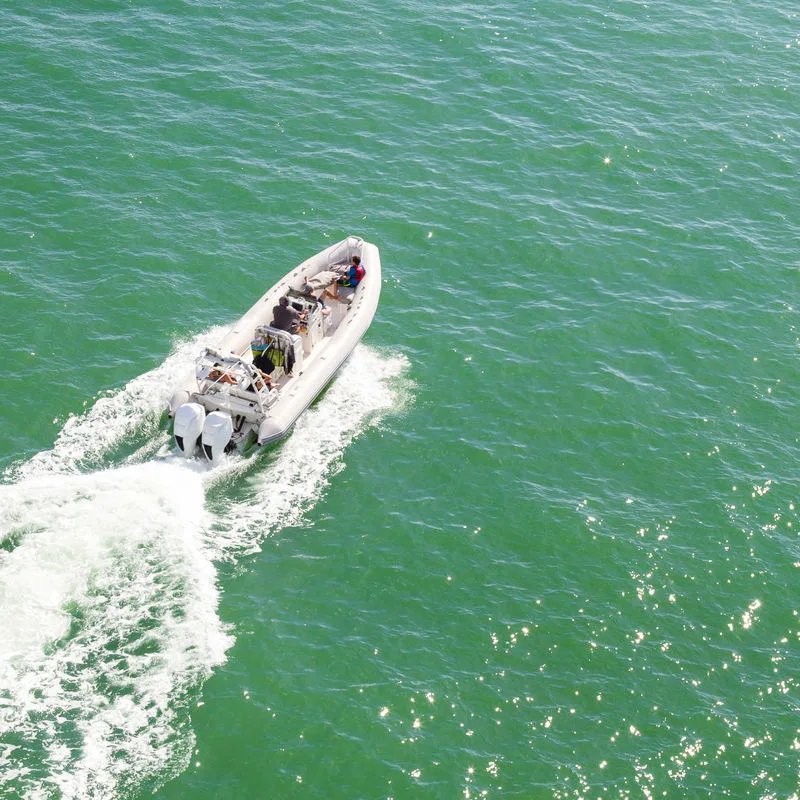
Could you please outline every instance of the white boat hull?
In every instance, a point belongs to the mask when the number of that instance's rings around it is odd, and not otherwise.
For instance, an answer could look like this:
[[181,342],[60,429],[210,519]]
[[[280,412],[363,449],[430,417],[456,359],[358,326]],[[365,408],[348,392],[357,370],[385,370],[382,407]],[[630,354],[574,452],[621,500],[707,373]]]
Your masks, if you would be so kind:
[[[381,285],[381,266],[378,248],[357,237],[349,237],[298,265],[266,292],[227,332],[216,347],[205,349],[198,360],[193,374],[175,388],[168,414],[176,419],[176,443],[187,457],[185,441],[177,436],[194,435],[198,411],[180,410],[184,405],[200,406],[206,412],[200,451],[213,462],[226,450],[246,448],[249,443],[267,445],[284,437],[302,414],[337,373],[371,324],[379,301]],[[338,269],[349,266],[352,255],[359,255],[366,273],[355,289],[338,289],[338,297],[323,296],[324,308],[315,300],[322,290],[317,288],[312,297],[303,291],[308,281],[321,286]],[[306,322],[295,337],[272,327],[273,309],[286,294],[296,307],[307,310]],[[266,378],[254,368],[251,347],[254,338],[282,348],[287,360]],[[226,443],[221,418],[226,414],[231,420],[231,435]]]

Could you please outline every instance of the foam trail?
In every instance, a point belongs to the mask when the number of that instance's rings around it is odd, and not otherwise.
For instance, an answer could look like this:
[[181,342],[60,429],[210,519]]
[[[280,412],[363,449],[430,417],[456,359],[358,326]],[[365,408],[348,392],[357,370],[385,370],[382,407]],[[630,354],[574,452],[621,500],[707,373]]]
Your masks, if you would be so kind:
[[81,416],[72,416],[67,420],[59,434],[52,450],[39,453],[25,463],[7,470],[5,476],[7,480],[22,479],[44,474],[59,473],[73,473],[103,466],[109,454],[123,442],[140,432],[151,438],[158,437],[160,417],[166,408],[174,387],[187,372],[193,370],[195,359],[204,347],[216,344],[228,328],[216,327],[200,334],[191,340],[177,344],[172,354],[158,367],[134,379],[119,391],[99,397],[91,408]]
[[6,509],[0,528],[0,652],[0,795],[34,798],[112,798],[125,788],[156,779],[159,784],[185,767],[193,742],[187,708],[189,696],[222,660],[230,641],[218,619],[215,571],[201,543],[204,523],[203,487],[197,474],[166,464],[149,464],[82,476],[45,476],[0,489],[0,501]]
[[345,449],[367,426],[376,425],[391,411],[397,412],[408,399],[407,387],[399,379],[407,371],[408,361],[404,356],[385,356],[360,344],[320,401],[302,415],[291,434],[276,449],[273,456],[265,459],[267,465],[252,469],[250,461],[232,459],[206,476],[209,487],[240,472],[248,488],[244,500],[233,501],[209,531],[211,537],[208,543],[217,558],[236,557],[258,549],[261,540],[278,529],[298,522],[319,498]]
[[154,790],[186,767],[194,741],[188,706],[213,668],[222,663],[232,641],[218,618],[215,560],[238,559],[258,549],[264,537],[301,519],[321,496],[348,445],[368,426],[379,424],[388,412],[400,409],[409,395],[402,376],[409,365],[403,356],[381,354],[361,344],[321,400],[302,416],[292,434],[281,444],[250,460],[233,455],[216,468],[172,455],[153,458],[157,451],[172,452],[166,435],[158,426],[172,386],[192,365],[199,349],[216,341],[223,329],[214,329],[178,346],[161,366],[137,378],[116,393],[100,398],[88,411],[67,421],[53,448],[6,472],[0,489],[4,514],[0,520],[0,796],[18,796],[33,800],[109,799]]

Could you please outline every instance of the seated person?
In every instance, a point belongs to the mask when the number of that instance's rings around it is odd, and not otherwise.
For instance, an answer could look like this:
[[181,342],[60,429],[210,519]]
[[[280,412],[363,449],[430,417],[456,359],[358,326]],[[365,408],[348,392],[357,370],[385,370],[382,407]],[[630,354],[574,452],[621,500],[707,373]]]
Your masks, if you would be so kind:
[[273,320],[271,323],[271,327],[286,331],[292,334],[296,334],[300,322],[305,316],[305,312],[299,312],[290,305],[288,297],[282,296],[279,300],[279,304],[273,308]]
[[267,373],[257,368],[256,367],[257,375],[251,385],[257,390],[262,390],[265,388],[268,390],[275,388],[272,383],[271,376]]
[[323,308],[325,308],[325,305],[321,297],[314,294],[315,290],[311,283],[304,281],[304,285],[302,290],[302,294],[310,300],[314,300]]
[[337,281],[333,286],[333,292],[328,292],[329,296],[336,298],[338,295],[338,287],[343,286],[355,289],[363,278],[365,274],[365,269],[361,264],[361,260],[359,256],[352,256],[351,265],[346,274]]
[[233,385],[238,385],[236,378],[226,371],[222,370],[222,365],[218,362],[216,362],[208,375],[208,379],[214,382],[225,383]]
[[323,316],[325,317],[329,316],[330,311],[323,301],[322,296],[327,293],[324,289],[319,295],[315,294],[316,289],[311,283],[305,282],[301,293],[310,300],[315,300],[319,307]]

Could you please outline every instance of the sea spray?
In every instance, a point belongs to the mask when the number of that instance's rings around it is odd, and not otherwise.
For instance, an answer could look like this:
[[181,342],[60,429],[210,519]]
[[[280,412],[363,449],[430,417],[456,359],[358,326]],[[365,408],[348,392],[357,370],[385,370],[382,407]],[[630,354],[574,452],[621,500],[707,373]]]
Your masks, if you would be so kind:
[[158,774],[162,780],[182,769],[191,752],[192,740],[188,714],[189,696],[221,661],[231,641],[217,615],[216,572],[202,544],[205,521],[202,484],[197,474],[166,464],[152,463],[75,476],[47,475],[0,488],[0,500],[9,511],[0,528],[1,541],[16,543],[0,551],[0,692],[2,707],[0,714],[0,788],[10,795],[74,798],[111,796],[119,788]]
[[6,472],[0,495],[4,510],[0,528],[0,794],[36,798],[114,798],[134,787],[154,790],[188,765],[194,741],[189,710],[205,680],[224,659],[234,640],[218,616],[219,589],[215,561],[239,559],[257,550],[265,537],[301,520],[323,493],[347,446],[366,428],[408,401],[403,378],[408,362],[403,356],[380,354],[361,344],[320,400],[302,416],[288,439],[249,460],[233,454],[216,467],[179,456],[158,423],[175,380],[192,367],[197,350],[220,335],[217,328],[182,344],[160,366],[95,402],[84,414],[68,419],[53,448]]
[[209,546],[218,558],[237,557],[257,549],[263,538],[288,525],[296,524],[321,496],[331,476],[338,469],[345,449],[368,425],[377,425],[388,411],[399,412],[409,399],[408,385],[403,378],[408,366],[408,360],[402,355],[383,355],[360,344],[321,400],[302,415],[291,434],[281,443],[253,461],[235,457],[228,459],[204,475],[208,494],[216,500],[216,487],[236,478],[245,488],[244,498],[232,500],[225,496],[212,525]]
[[[193,370],[195,359],[202,348],[218,341],[228,328],[216,327],[202,333],[189,340],[180,342],[161,365],[133,379],[121,389],[102,394],[83,414],[70,416],[59,433],[53,448],[35,455],[28,461],[10,468],[5,473],[6,481],[51,473],[76,473],[105,467],[111,461],[128,459],[137,461],[135,451],[140,447],[147,453],[152,451],[154,443],[163,444],[166,438],[158,427],[174,387],[184,375]],[[117,452],[126,441],[131,452]]]

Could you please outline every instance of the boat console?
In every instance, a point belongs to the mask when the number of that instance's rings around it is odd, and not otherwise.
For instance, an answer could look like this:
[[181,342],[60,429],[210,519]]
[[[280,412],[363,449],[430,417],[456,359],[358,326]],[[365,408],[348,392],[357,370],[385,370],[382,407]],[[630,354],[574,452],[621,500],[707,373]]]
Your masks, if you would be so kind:
[[326,318],[323,312],[323,305],[313,296],[291,289],[286,293],[291,306],[301,313],[305,312],[305,317],[300,323],[298,331],[303,343],[304,354],[308,355],[324,336]]

